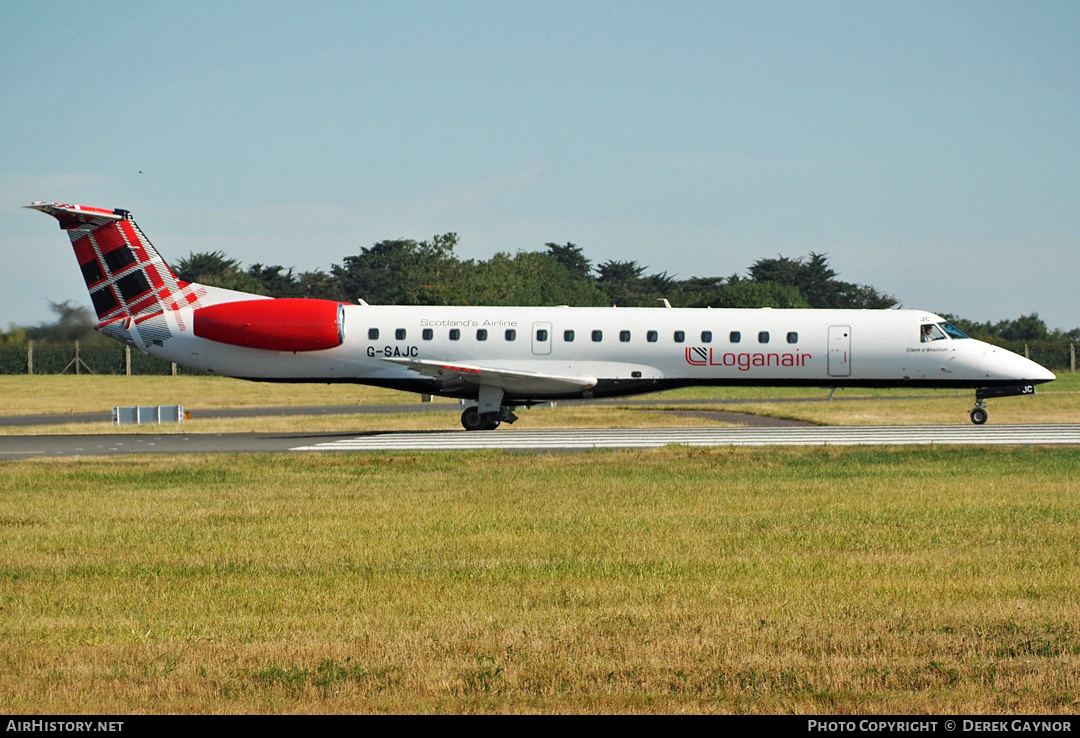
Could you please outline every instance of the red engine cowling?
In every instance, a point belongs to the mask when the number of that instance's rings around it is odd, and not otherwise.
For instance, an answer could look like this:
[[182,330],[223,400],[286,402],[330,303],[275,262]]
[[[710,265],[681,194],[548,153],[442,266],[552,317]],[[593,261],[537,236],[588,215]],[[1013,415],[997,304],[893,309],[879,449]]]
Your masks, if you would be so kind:
[[326,300],[291,298],[279,298],[230,302],[199,308],[194,311],[194,332],[196,336],[227,344],[271,351],[312,351],[329,349],[341,345],[344,339],[344,306],[340,303]]

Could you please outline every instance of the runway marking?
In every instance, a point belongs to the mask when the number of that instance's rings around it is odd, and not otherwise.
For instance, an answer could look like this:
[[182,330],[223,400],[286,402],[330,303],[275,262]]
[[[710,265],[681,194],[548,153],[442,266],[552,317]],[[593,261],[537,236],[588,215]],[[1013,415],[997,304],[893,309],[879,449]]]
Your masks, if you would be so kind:
[[451,431],[382,433],[292,448],[293,451],[471,450],[480,449],[526,450],[541,449],[545,450],[605,448],[647,448],[671,445],[704,446],[843,445],[1042,445],[1080,445],[1080,424],[1061,425],[803,427],[598,429],[502,430],[482,432]]

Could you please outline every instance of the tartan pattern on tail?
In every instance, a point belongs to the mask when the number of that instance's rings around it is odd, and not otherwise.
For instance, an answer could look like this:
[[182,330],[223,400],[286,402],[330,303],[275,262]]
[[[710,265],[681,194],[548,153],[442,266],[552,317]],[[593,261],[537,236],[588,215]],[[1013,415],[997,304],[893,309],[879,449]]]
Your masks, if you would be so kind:
[[67,230],[99,320],[98,329],[109,336],[133,345],[162,345],[172,334],[164,315],[166,310],[176,311],[184,307],[199,307],[206,290],[177,278],[127,212],[123,210],[112,211],[73,205],[34,203],[30,207],[57,217],[62,229]]

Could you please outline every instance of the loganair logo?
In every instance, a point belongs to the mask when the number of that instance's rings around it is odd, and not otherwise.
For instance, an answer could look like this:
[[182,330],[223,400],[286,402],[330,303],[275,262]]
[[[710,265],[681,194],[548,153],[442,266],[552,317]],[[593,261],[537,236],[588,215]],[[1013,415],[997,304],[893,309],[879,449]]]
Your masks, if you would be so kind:
[[712,348],[696,347],[686,347],[685,352],[686,362],[693,366],[706,366],[736,368],[740,371],[749,371],[753,368],[784,367],[801,368],[812,356],[797,349],[792,353],[719,352]]

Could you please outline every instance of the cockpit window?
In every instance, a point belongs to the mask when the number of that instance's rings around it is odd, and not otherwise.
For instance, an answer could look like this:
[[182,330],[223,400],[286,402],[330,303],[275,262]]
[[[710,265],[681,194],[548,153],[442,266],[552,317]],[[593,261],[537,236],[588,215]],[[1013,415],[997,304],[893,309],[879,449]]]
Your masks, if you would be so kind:
[[934,324],[923,324],[921,327],[921,342],[926,343],[946,339],[946,335],[938,325]]
[[966,339],[970,337],[948,322],[943,322],[941,325],[942,329],[953,339]]

